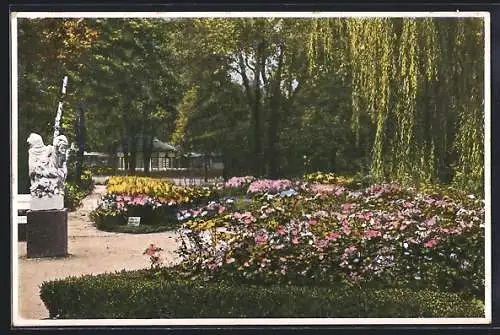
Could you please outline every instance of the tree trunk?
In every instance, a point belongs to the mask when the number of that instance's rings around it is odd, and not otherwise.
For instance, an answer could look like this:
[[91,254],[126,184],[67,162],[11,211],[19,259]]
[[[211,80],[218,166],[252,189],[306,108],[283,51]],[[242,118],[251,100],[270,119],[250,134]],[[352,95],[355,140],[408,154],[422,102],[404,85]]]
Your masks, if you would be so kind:
[[76,159],[75,181],[77,185],[81,186],[81,178],[83,167],[85,143],[85,131],[84,114],[84,110],[83,105],[81,102],[78,109],[79,111],[77,119],[77,124],[76,126],[78,151]]
[[224,153],[223,152],[222,161],[223,167],[222,172],[222,176],[224,181],[226,181],[228,178],[229,160],[226,154]]
[[147,135],[143,135],[143,159],[144,169],[145,175],[149,175],[150,171],[149,166],[150,168],[150,164],[152,153],[152,136]]
[[[247,97],[247,101],[251,111],[251,119],[253,131],[253,151],[252,164],[254,175],[258,176],[262,175],[262,155],[261,132],[261,123],[260,116],[261,100],[260,77],[261,73],[260,68],[260,62],[257,62],[254,71],[255,76],[252,90],[249,80],[246,74],[247,67],[246,66],[246,62],[243,55],[243,51],[240,51],[238,55],[242,78],[243,83]],[[259,59],[259,52],[262,48],[261,44],[258,45],[256,58]]]
[[137,139],[135,135],[134,134],[131,138],[130,148],[129,157],[130,162],[129,163],[129,171],[131,175],[135,175],[136,173],[136,166],[137,146]]
[[203,161],[204,165],[204,182],[208,182],[208,157],[206,153],[205,153],[203,157],[204,157]]
[[279,123],[281,108],[281,86],[284,52],[284,48],[281,44],[278,58],[278,65],[276,75],[273,81],[273,87],[271,93],[271,97],[270,116],[268,132],[268,150],[267,159],[268,173],[269,177],[274,179],[278,177],[278,167],[279,161],[278,156],[278,152],[276,147],[278,138]]

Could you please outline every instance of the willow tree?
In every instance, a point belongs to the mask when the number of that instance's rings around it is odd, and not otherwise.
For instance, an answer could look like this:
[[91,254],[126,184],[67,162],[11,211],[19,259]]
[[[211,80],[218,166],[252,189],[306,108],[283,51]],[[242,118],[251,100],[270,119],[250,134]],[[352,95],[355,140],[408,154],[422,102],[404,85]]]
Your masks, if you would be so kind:
[[[352,97],[352,126],[358,137],[362,127],[369,127],[371,136],[367,139],[370,149],[370,169],[374,177],[380,180],[451,182],[473,181],[477,185],[481,184],[483,173],[484,109],[483,54],[484,27],[480,18],[358,18],[319,20],[312,22],[309,43],[312,65],[317,66],[316,62],[329,62],[332,58],[339,57],[345,61],[351,74]],[[328,56],[318,59],[318,50]],[[332,49],[333,41],[337,41],[337,47]]]

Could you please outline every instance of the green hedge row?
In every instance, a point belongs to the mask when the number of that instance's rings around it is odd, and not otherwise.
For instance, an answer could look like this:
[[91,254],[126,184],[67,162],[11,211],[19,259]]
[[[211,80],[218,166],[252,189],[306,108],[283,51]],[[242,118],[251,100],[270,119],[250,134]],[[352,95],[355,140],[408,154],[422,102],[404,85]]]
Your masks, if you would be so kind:
[[425,290],[417,291],[409,289],[382,289],[294,286],[263,286],[244,284],[233,284],[221,282],[214,283],[179,278],[175,276],[150,270],[140,270],[129,272],[74,277],[42,283],[40,295],[49,311],[51,318],[91,319],[97,318],[271,318],[302,317],[306,318],[321,317],[347,317],[356,318],[379,317],[391,318],[404,317],[484,317],[484,307],[481,302],[468,300],[456,294]]

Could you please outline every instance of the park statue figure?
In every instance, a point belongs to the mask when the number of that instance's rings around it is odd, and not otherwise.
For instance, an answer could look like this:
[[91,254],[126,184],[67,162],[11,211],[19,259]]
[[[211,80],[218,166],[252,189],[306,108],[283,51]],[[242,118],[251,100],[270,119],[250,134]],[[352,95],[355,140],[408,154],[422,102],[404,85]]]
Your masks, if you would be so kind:
[[27,139],[30,146],[29,153],[29,172],[31,184],[30,193],[35,198],[51,197],[55,195],[64,196],[64,184],[67,174],[67,165],[66,167],[68,141],[65,135],[58,135],[54,140],[53,145],[49,145],[45,146],[40,135],[33,133]]
[[25,234],[26,242],[27,258],[58,257],[66,257],[68,253],[68,213],[64,205],[65,182],[67,177],[68,141],[65,135],[60,134],[62,113],[62,99],[65,93],[68,76],[64,76],[62,93],[55,120],[52,144],[45,145],[41,135],[32,132],[27,139],[29,146],[28,154],[29,156],[28,163],[30,183],[30,193],[31,197],[29,209],[26,213],[27,221]]
[[[64,205],[64,185],[67,174],[68,142],[66,136],[59,134],[62,111],[62,100],[58,108],[55,122],[53,142],[52,145],[45,145],[41,136],[35,133],[31,133],[26,141],[29,143],[29,160],[28,162],[29,168],[31,203],[31,209],[38,210],[63,209]],[[63,82],[63,94],[65,93],[67,78],[66,76]]]

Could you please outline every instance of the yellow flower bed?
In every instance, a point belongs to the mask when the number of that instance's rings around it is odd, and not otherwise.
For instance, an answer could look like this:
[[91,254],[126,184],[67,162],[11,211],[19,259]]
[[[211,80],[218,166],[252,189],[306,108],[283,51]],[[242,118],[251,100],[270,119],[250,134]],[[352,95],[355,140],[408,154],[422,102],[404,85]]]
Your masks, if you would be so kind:
[[147,177],[125,176],[113,176],[109,178],[107,185],[107,191],[111,193],[124,194],[132,196],[145,194],[151,196],[159,196],[172,193],[172,189],[176,187],[174,183],[167,180],[164,180]]
[[303,177],[306,181],[324,184],[334,184],[346,186],[351,184],[352,182],[353,184],[353,178],[349,177],[341,176],[339,176],[333,173],[317,172],[312,172],[314,173],[307,174]]
[[107,188],[107,192],[123,195],[134,196],[145,195],[156,198],[160,201],[166,203],[187,203],[202,197],[209,197],[211,194],[211,189],[204,187],[185,187],[175,185],[172,181],[147,177],[125,176],[112,176],[108,178]]

